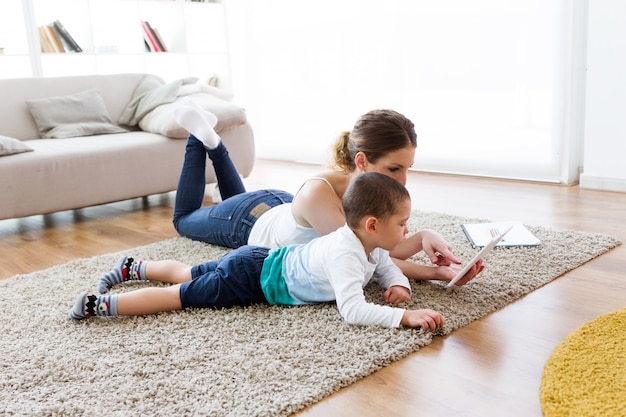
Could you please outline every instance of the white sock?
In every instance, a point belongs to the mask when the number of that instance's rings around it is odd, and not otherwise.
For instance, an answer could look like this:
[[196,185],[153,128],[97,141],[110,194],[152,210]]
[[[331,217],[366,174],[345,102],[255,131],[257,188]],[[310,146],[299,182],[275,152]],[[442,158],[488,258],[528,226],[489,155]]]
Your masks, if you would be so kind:
[[176,122],[203,143],[209,149],[215,149],[219,144],[221,139],[214,129],[217,123],[217,119],[215,115],[199,107],[196,103],[191,100],[184,100],[181,106],[175,110],[174,115]]

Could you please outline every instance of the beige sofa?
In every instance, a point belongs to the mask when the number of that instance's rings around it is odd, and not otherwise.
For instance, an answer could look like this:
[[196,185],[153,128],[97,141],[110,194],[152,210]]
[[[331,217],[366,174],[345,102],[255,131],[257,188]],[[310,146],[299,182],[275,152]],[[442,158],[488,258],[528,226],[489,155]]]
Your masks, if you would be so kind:
[[[171,118],[173,111],[185,96],[216,114],[219,120],[216,129],[225,143],[240,174],[245,177],[252,171],[255,155],[253,133],[242,108],[232,103],[226,93],[209,86],[202,86],[189,79],[167,84],[154,76],[142,74],[115,74],[48,78],[0,79],[0,219],[14,218],[84,207],[172,191],[176,189],[184,154],[187,133]],[[207,183],[216,182],[210,161],[207,168]]]

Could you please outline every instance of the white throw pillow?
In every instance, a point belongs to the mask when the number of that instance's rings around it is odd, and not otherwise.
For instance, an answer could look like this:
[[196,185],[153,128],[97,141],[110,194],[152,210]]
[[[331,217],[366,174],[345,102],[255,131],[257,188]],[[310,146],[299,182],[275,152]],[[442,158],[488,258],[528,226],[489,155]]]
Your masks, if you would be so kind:
[[97,90],[93,89],[70,95],[27,100],[27,105],[36,123],[42,138],[63,138],[127,132],[127,130],[113,124],[110,118],[104,101]]
[[17,154],[25,152],[29,152],[34,150],[32,148],[21,141],[20,140],[0,135],[0,156],[5,156]]

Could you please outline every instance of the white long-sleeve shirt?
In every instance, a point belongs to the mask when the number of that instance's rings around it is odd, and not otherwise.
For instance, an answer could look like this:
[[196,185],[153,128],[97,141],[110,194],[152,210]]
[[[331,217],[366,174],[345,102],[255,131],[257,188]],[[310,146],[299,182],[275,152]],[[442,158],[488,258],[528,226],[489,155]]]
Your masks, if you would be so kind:
[[365,299],[363,288],[373,279],[385,289],[398,285],[410,289],[408,280],[390,258],[388,251],[378,248],[367,255],[359,239],[347,225],[334,232],[316,239],[304,245],[293,245],[271,251],[265,262],[261,276],[261,283],[267,299],[270,303],[295,305],[335,301],[342,317],[349,323],[390,327],[399,327],[405,309],[368,303]]

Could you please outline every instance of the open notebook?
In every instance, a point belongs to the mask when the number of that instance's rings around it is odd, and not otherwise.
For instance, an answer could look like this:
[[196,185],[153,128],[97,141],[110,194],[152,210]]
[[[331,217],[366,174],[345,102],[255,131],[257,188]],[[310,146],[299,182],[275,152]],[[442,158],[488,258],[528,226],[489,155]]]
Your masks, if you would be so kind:
[[522,246],[538,246],[542,242],[535,236],[519,221],[503,221],[501,222],[495,222],[468,224],[462,224],[462,229],[473,247],[483,247],[489,243],[494,237],[500,235],[502,231],[512,226],[511,230],[497,243],[497,246],[505,247]]

